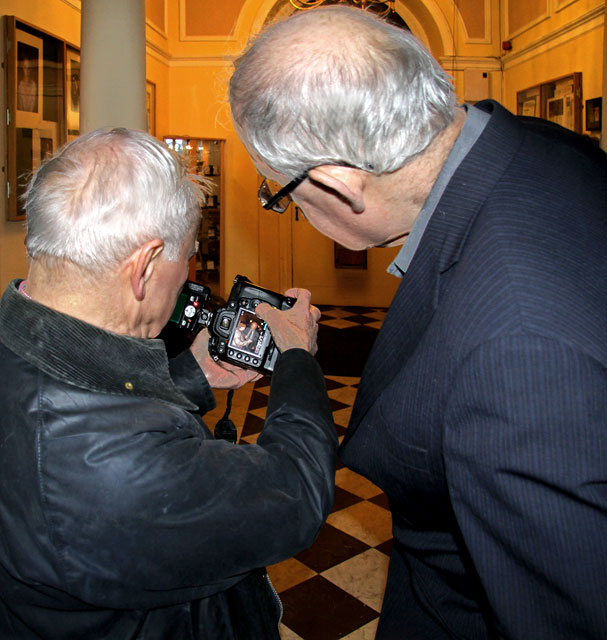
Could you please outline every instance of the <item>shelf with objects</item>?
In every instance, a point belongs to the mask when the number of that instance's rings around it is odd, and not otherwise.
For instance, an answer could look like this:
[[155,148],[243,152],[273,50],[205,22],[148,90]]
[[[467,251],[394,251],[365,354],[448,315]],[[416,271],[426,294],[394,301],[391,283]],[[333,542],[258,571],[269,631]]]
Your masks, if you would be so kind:
[[222,275],[223,249],[223,200],[224,186],[223,177],[224,155],[224,140],[198,137],[176,136],[164,136],[164,142],[172,149],[186,158],[191,173],[201,176],[208,187],[208,193],[202,207],[202,220],[198,235],[199,249],[190,266],[190,279],[210,287],[213,296],[220,297],[223,289]]

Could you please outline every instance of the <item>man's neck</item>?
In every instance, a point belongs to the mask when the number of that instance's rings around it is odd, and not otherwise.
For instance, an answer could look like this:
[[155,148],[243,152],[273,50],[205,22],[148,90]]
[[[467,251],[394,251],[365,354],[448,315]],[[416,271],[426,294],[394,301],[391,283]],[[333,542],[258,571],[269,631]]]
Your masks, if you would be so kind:
[[59,312],[76,318],[103,329],[121,333],[119,295],[111,295],[114,280],[111,274],[101,274],[96,278],[92,273],[86,272],[76,266],[66,262],[59,262],[49,265],[32,259],[29,266],[26,290],[29,297],[35,301]]
[[408,162],[402,167],[393,173],[380,176],[375,188],[381,193],[382,205],[389,213],[387,218],[394,217],[397,221],[387,225],[400,231],[381,246],[390,247],[404,244],[432,189],[466,120],[466,111],[462,108],[458,108],[453,122],[435,137],[429,146],[419,155]]

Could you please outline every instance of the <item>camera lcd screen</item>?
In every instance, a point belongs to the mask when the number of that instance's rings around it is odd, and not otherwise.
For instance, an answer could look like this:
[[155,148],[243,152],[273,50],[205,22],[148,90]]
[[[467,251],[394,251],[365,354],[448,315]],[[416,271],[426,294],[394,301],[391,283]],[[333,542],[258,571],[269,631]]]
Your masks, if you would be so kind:
[[183,311],[188,301],[189,297],[185,292],[181,292],[178,297],[175,307],[169,321],[174,323],[178,323],[181,319]]
[[245,309],[240,309],[234,320],[234,330],[227,345],[246,354],[260,355],[259,354],[266,340],[267,326],[265,322],[252,312]]

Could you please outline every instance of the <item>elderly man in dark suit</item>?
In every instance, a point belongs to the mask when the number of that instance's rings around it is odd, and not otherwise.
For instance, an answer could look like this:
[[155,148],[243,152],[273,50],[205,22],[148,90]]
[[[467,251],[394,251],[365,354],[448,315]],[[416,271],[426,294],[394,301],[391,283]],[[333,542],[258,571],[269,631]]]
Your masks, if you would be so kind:
[[403,279],[367,364],[341,455],[346,465],[370,478],[388,494],[393,515],[394,543],[378,639],[607,638],[607,292],[607,164],[605,154],[583,138],[544,121],[515,117],[494,101],[459,106],[448,77],[412,35],[353,8],[333,7],[304,12],[268,28],[238,60],[229,91],[236,127],[260,173],[286,186],[274,196],[263,183],[259,195],[264,207],[283,212],[291,196],[316,229],[351,249],[404,245],[389,270]]

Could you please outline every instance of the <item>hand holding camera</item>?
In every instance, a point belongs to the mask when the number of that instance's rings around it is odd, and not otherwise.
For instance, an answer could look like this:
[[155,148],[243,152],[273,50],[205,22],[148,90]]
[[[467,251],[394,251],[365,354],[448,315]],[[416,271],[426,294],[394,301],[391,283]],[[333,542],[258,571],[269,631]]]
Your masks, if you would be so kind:
[[206,377],[209,384],[213,389],[238,389],[249,383],[257,380],[261,378],[263,374],[251,369],[247,369],[225,362],[220,363],[211,357],[209,353],[209,340],[210,336],[208,330],[204,329],[198,333],[190,348],[193,354]]
[[[245,277],[240,275],[236,277],[226,305],[212,312],[206,308],[211,293],[207,287],[189,281],[185,283],[170,321],[189,335],[195,335],[205,328],[209,328],[193,342],[191,349],[214,388],[237,388],[258,377],[258,372],[271,374],[279,353],[291,348],[302,348],[315,355],[316,351],[317,322],[320,317],[320,310],[310,306],[310,292],[304,289],[292,289],[284,296],[253,284]],[[251,375],[240,370],[254,370]]]
[[309,351],[313,356],[317,351],[317,342],[318,324],[321,314],[319,309],[310,305],[311,295],[309,291],[295,288],[287,291],[285,295],[296,299],[294,306],[287,311],[281,312],[266,303],[261,303],[256,310],[257,315],[268,323],[274,340],[280,352],[293,348],[299,348]]

